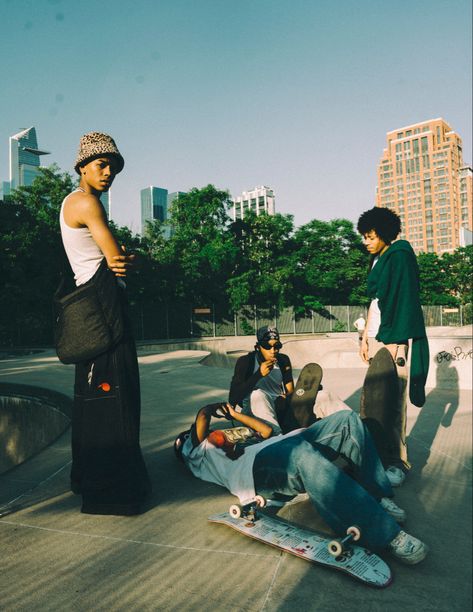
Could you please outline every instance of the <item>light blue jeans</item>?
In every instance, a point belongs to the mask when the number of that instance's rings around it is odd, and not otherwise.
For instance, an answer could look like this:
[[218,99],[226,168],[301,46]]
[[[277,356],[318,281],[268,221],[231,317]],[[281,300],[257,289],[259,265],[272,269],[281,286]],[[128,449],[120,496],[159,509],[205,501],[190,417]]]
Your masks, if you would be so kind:
[[[372,549],[384,548],[401,530],[393,518],[384,511],[378,501],[383,497],[392,497],[392,489],[370,436],[358,415],[350,410],[342,410],[318,421],[298,434],[284,437],[279,441],[263,449],[256,455],[253,470],[256,492],[270,499],[276,494],[293,496],[306,491],[312,502],[326,523],[339,535],[344,535],[349,526],[356,525],[360,528],[362,535],[361,543]],[[340,456],[347,460],[354,478],[332,462]]]

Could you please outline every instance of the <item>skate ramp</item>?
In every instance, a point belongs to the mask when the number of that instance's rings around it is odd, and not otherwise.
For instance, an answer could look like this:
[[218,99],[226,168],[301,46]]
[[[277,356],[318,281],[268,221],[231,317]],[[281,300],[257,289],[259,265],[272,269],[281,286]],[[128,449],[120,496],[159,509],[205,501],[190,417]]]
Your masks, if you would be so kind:
[[0,383],[0,474],[5,472],[22,463],[45,448],[60,436],[70,425],[71,399],[61,394],[31,386]]

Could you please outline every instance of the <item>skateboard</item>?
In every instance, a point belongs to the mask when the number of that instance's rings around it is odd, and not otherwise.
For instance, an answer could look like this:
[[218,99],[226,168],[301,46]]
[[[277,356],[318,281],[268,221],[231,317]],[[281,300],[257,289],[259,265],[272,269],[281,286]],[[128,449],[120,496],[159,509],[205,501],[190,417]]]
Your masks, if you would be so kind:
[[288,404],[288,414],[285,425],[291,426],[289,428],[307,427],[317,420],[314,413],[314,406],[318,391],[322,388],[321,383],[323,372],[321,367],[316,363],[309,363],[304,366],[299,375],[293,394],[290,396]]
[[396,443],[392,438],[392,434],[399,394],[399,387],[398,376],[395,363],[387,348],[381,348],[371,360],[365,379],[361,395],[360,410],[360,416],[368,428],[373,439],[377,450],[384,465],[388,465],[392,454],[395,453]]
[[346,536],[340,539],[332,539],[325,535],[294,525],[282,520],[262,513],[259,508],[265,504],[261,497],[257,496],[252,502],[241,506],[236,504],[231,506],[228,513],[216,514],[207,518],[211,522],[226,525],[239,532],[256,540],[270,545],[306,560],[344,572],[356,579],[368,585],[380,588],[387,587],[392,581],[390,568],[381,558],[362,547],[352,543],[360,538],[361,534],[359,529],[354,526],[348,528]]

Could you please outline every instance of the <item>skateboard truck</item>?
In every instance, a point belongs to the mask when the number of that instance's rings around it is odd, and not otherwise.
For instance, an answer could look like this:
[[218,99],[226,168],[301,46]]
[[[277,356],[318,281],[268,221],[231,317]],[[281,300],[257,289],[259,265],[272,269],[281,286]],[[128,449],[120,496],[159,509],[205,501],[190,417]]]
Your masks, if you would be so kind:
[[328,543],[328,551],[332,556],[337,557],[342,554],[345,549],[346,551],[345,545],[352,541],[358,541],[361,537],[361,533],[360,529],[356,526],[349,526],[346,532],[347,534],[343,539],[334,539]]
[[258,508],[262,508],[266,506],[266,501],[264,497],[260,495],[256,495],[252,500],[247,503],[241,504],[232,504],[229,509],[229,513],[232,518],[247,518],[253,522],[256,518],[256,511]]

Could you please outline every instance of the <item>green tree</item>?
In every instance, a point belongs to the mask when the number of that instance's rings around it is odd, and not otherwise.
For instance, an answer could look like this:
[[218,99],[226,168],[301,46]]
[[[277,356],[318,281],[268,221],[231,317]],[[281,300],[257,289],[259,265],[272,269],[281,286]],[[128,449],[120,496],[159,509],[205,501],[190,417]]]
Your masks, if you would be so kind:
[[16,343],[27,344],[50,343],[52,338],[52,295],[58,283],[59,274],[65,263],[65,258],[59,231],[59,211],[62,200],[74,188],[75,182],[69,174],[60,172],[56,165],[46,168],[42,168],[31,186],[19,188],[13,191],[7,202],[0,207],[0,224],[1,230],[0,265],[2,272],[2,291],[0,291],[0,313],[1,341],[7,344]]
[[175,297],[195,304],[208,305],[226,302],[225,283],[232,269],[235,252],[228,228],[230,221],[227,211],[230,201],[229,192],[218,189],[211,184],[201,189],[193,188],[187,194],[181,195],[170,207],[170,222],[173,232],[166,250],[167,265],[171,267]]
[[295,304],[301,309],[313,309],[319,311],[327,304],[367,304],[366,289],[366,279],[368,271],[368,259],[360,238],[350,221],[343,219],[336,219],[328,222],[314,220],[300,227],[296,232],[294,238],[295,244],[292,259],[295,281]]
[[444,258],[433,252],[431,253],[420,253],[417,258],[419,268],[420,288],[420,299],[422,304],[429,305],[451,305],[457,303],[456,299],[448,290],[446,284],[448,273],[445,267],[445,262]]
[[236,251],[236,255],[233,271],[226,284],[230,303],[234,309],[239,309],[244,305],[253,304],[261,308],[266,308],[272,306],[282,307],[291,303],[293,283],[291,264],[291,256],[293,245],[292,239],[293,229],[293,216],[280,214],[272,215],[263,214],[258,216],[253,212],[248,212],[243,220],[239,220],[232,224],[230,231]]
[[445,253],[442,257],[442,262],[446,272],[446,277],[444,277],[445,286],[446,290],[458,300],[463,305],[472,303],[473,292],[472,283],[473,255],[473,245],[458,248],[452,253]]

